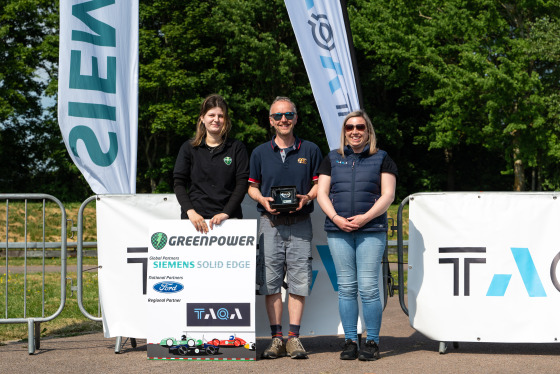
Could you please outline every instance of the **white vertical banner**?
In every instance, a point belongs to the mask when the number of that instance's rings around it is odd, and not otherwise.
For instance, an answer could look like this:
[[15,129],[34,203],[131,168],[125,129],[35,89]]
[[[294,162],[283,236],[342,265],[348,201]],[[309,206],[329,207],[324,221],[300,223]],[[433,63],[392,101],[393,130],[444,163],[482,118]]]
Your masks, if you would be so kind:
[[139,17],[138,0],[121,1],[109,0],[60,0],[60,39],[58,87],[58,120],[65,144],[72,159],[96,194],[115,193],[136,193],[138,97],[138,33]]
[[353,68],[341,5],[339,0],[285,0],[286,6],[311,85],[325,131],[330,149],[338,148],[340,143],[340,132],[343,118],[349,113],[360,108]]

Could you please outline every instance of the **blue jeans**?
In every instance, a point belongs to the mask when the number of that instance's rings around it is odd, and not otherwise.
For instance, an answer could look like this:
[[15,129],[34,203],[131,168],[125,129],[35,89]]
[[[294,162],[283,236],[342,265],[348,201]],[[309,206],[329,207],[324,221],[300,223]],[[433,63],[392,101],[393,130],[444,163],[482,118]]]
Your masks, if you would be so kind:
[[373,340],[378,344],[382,315],[382,308],[378,280],[381,262],[386,242],[386,232],[354,232],[348,233],[340,231],[327,232],[328,243],[335,267],[337,275],[339,302],[339,311],[346,338],[357,342],[357,325],[359,310],[357,295],[359,291],[362,304],[363,314],[367,331],[367,340]]

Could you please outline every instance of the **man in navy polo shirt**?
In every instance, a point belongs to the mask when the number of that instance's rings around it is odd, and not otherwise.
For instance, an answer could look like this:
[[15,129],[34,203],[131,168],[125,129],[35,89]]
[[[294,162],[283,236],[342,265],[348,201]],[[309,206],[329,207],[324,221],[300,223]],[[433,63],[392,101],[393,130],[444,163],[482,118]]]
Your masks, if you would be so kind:
[[[271,105],[269,120],[276,133],[272,140],[257,147],[251,155],[248,193],[251,198],[258,202],[257,208],[261,215],[259,222],[259,253],[257,261],[257,281],[260,286],[260,294],[266,297],[265,303],[271,328],[272,341],[270,345],[263,353],[262,357],[271,359],[288,355],[292,358],[307,358],[307,354],[299,339],[300,324],[304,308],[305,296],[309,295],[312,277],[311,260],[311,250],[312,228],[310,214],[314,209],[313,201],[317,195],[318,168],[322,160],[322,156],[318,146],[311,142],[299,138],[294,135],[294,127],[297,122],[297,113],[295,104],[288,97],[277,97]],[[271,186],[296,186],[298,206],[294,211],[281,213],[271,208]],[[287,277],[288,307],[290,328],[287,341],[284,345],[282,330],[282,313],[283,309],[281,291],[285,276]]]

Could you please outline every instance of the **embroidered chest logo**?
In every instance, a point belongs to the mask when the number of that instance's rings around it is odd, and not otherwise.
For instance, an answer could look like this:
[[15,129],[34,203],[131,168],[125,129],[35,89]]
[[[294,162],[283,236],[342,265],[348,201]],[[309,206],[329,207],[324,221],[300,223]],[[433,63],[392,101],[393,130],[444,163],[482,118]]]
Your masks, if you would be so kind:
[[226,158],[225,156],[223,160],[225,164],[229,166],[229,164],[230,166],[232,162],[232,158],[228,156]]
[[298,163],[303,164],[307,164],[308,162],[306,158],[298,158]]
[[349,163],[347,161],[343,161],[337,160],[336,163],[345,165]]

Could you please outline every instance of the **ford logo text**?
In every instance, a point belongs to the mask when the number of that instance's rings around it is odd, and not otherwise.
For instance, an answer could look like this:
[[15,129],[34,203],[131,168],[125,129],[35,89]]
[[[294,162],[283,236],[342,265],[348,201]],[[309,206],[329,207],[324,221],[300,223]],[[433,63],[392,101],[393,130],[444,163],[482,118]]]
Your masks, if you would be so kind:
[[153,287],[154,290],[161,293],[173,293],[181,291],[185,288],[184,287],[181,283],[175,282],[158,282],[160,283],[156,283]]

